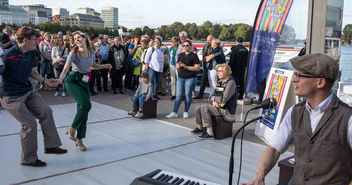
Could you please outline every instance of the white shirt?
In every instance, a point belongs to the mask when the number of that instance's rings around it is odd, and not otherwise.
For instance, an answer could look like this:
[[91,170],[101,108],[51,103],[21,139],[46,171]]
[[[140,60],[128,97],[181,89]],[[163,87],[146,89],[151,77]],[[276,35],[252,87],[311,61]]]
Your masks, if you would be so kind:
[[[269,144],[271,146],[281,153],[281,154],[284,153],[292,142],[293,141],[292,126],[291,122],[292,110],[294,106],[292,106],[287,112],[279,127],[278,131],[274,136]],[[307,101],[305,106],[310,116],[310,122],[313,134],[320,120],[331,101],[332,100],[333,94],[331,94],[328,98],[321,103],[314,109],[312,109],[308,103]],[[348,123],[347,136],[347,140],[349,144],[351,149],[352,149],[352,116],[351,116]]]
[[152,47],[148,48],[145,58],[145,63],[148,63],[150,68],[151,68],[155,71],[159,72],[163,72],[164,59],[164,55],[161,49],[153,46],[154,48],[154,52],[152,52]]

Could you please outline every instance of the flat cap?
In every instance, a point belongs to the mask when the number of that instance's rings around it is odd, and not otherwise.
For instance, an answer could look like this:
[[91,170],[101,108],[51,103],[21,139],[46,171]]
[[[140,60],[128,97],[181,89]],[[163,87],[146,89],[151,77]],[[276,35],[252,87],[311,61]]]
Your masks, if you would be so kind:
[[297,71],[314,76],[319,77],[335,80],[337,79],[338,75],[339,66],[336,60],[335,60],[329,56],[321,54],[309,54],[311,55],[306,55],[299,57],[297,57],[290,59],[292,65]]
[[99,37],[97,38],[102,39],[103,38],[103,34],[99,34]]

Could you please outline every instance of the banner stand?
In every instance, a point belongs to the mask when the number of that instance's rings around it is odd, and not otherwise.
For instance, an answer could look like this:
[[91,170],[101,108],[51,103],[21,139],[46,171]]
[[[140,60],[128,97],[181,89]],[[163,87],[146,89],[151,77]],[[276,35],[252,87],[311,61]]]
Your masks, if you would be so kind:
[[277,131],[279,127],[281,121],[289,108],[298,102],[298,97],[294,93],[294,89],[292,81],[293,71],[276,68],[271,68],[270,73],[269,73],[264,96],[264,99],[271,98],[275,98],[277,102],[277,107],[271,110],[266,110],[260,109],[260,116],[268,111],[272,111],[270,117],[262,119],[258,121],[256,127],[255,131],[255,135],[268,144],[271,140],[271,139]]

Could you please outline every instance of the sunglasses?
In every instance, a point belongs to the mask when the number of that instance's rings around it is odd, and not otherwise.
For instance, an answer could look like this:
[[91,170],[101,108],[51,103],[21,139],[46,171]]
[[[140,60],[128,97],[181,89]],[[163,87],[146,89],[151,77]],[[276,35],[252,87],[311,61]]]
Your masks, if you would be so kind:
[[190,45],[183,45],[183,47],[190,47]]

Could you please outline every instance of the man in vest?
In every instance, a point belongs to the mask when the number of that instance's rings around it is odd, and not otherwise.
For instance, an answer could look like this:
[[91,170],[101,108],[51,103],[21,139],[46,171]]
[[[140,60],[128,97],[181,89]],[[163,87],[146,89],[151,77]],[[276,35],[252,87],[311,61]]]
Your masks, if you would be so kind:
[[337,62],[328,56],[320,54],[312,54],[291,59],[291,63],[297,71],[293,77],[293,81],[295,88],[295,94],[306,98],[306,101],[295,105],[288,110],[276,134],[272,139],[262,156],[255,174],[248,185],[264,184],[264,177],[272,168],[278,160],[280,154],[284,153],[290,144],[293,143],[295,147],[295,158],[296,162],[292,180],[292,184],[320,185],[324,184],[345,185],[351,183],[352,179],[352,108],[339,100],[331,91],[333,85],[338,76],[338,66]]

